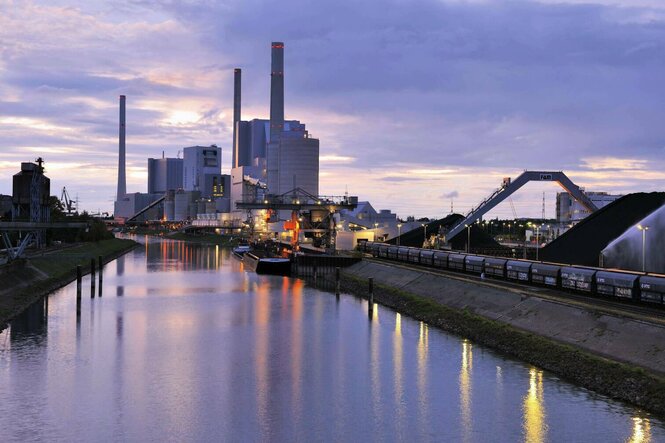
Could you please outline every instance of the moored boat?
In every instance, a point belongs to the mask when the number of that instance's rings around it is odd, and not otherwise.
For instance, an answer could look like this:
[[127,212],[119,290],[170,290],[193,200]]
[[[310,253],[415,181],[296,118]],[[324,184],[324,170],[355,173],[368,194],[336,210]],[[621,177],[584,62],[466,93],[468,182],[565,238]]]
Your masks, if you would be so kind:
[[251,250],[250,246],[248,245],[239,245],[232,249],[232,253],[238,258],[242,260],[245,254]]
[[262,257],[253,252],[244,252],[243,258],[243,262],[249,269],[254,271],[258,274],[286,275],[290,275],[291,269],[291,262],[289,258],[271,257]]

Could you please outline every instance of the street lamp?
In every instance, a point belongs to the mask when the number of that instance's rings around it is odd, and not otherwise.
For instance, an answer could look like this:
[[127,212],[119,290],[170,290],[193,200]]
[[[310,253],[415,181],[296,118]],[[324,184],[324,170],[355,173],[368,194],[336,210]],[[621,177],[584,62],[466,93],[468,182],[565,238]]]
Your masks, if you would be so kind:
[[400,223],[398,223],[397,226],[398,230],[397,245],[398,246],[400,245],[400,241],[401,231],[402,224]]
[[426,245],[427,241],[427,224],[424,223],[420,225],[424,228],[424,242]]
[[645,225],[643,226],[639,224],[636,226],[638,230],[642,231],[642,271],[646,273],[646,233],[649,228],[650,227]]
[[465,226],[467,229],[468,236],[467,241],[467,251],[465,252],[469,253],[470,251],[470,233],[471,225],[469,224],[465,224]]
[[379,223],[377,222],[375,222],[374,225],[374,233],[375,241],[377,241],[377,235],[378,227]]

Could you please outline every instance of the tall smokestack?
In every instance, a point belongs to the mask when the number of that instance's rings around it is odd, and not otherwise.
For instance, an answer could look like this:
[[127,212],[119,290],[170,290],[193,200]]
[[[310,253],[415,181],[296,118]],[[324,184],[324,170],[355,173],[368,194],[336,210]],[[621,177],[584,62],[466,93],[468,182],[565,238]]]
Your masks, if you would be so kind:
[[284,42],[272,42],[271,85],[270,116],[270,142],[279,142],[280,135],[283,129],[284,123]]
[[119,200],[126,195],[126,179],[125,156],[126,147],[125,144],[125,117],[126,119],[125,104],[126,99],[125,95],[120,95],[119,128],[119,151],[118,174],[117,194],[116,199]]
[[241,119],[241,69],[237,68],[234,71],[234,103],[233,126],[232,160],[232,164],[234,168],[238,168],[240,161],[240,156],[237,135],[238,123]]

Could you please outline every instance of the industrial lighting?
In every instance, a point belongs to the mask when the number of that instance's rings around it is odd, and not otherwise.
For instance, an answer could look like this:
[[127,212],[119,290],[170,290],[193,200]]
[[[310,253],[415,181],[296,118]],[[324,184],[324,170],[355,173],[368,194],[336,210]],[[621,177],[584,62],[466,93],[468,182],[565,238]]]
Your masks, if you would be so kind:
[[400,244],[401,229],[402,225],[403,224],[399,223],[397,225],[398,229],[397,246],[401,245]]
[[467,241],[467,251],[465,252],[469,253],[470,251],[470,231],[471,225],[467,224],[465,224],[465,226],[467,229],[468,236]]
[[635,226],[638,230],[642,231],[642,271],[646,273],[646,234],[647,230],[651,227],[644,225],[639,224]]

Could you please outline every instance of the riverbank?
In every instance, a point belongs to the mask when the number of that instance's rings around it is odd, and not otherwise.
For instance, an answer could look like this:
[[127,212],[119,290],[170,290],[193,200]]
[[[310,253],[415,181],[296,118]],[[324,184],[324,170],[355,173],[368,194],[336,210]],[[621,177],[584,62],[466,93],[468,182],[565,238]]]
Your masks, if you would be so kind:
[[624,318],[547,300],[528,294],[528,287],[519,292],[499,287],[469,282],[427,272],[385,264],[365,261],[342,270],[341,287],[342,291],[367,298],[367,278],[374,277],[374,301],[410,316],[556,374],[579,385],[607,396],[634,404],[665,418],[665,369],[664,358],[665,328],[661,325],[629,318]]
[[90,260],[102,256],[105,264],[139,245],[132,240],[124,239],[110,239],[97,242],[81,243],[75,246],[48,252],[42,255],[19,260],[0,267],[0,330],[4,328],[8,322],[21,313],[29,306],[51,292],[73,281],[76,277],[76,266],[81,264],[84,274],[90,271]]

